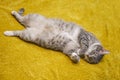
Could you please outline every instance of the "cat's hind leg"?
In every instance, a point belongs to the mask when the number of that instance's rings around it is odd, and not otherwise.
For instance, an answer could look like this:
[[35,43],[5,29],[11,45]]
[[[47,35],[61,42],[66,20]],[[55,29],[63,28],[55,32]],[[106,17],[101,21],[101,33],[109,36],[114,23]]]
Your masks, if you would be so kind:
[[4,35],[9,36],[17,36],[21,35],[23,31],[6,31],[5,30]]
[[17,12],[18,11],[12,11],[11,13],[16,19],[20,24],[24,25],[25,28],[29,27],[28,26],[28,22],[29,24],[28,16],[26,20],[26,16],[22,16],[23,12],[24,12],[23,9],[21,9]]
[[[31,41],[34,41],[34,39],[37,39],[35,37],[37,35],[37,33],[36,34],[32,34],[37,31],[29,28],[29,29],[25,29],[26,30],[6,31],[4,32],[4,35],[6,35],[6,36],[15,36],[18,37],[26,41],[30,41],[31,42]],[[33,32],[33,33],[32,33]]]
[[17,31],[6,31],[5,30],[4,35],[9,36],[18,37],[26,41],[31,41],[31,39],[30,38],[28,33],[27,35],[28,30],[19,30]]
[[24,17],[17,12],[16,11],[12,11],[11,13],[21,24],[23,22],[24,18]]

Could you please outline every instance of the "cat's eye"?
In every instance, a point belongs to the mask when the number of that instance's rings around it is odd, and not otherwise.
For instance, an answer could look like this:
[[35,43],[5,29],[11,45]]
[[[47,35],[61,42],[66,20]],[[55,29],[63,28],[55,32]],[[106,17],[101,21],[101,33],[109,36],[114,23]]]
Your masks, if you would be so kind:
[[101,48],[100,46],[96,48],[96,52],[97,50],[98,52],[103,49],[102,48],[102,46]]
[[94,55],[93,56],[97,55],[97,51],[93,51],[93,53],[92,51],[90,55]]

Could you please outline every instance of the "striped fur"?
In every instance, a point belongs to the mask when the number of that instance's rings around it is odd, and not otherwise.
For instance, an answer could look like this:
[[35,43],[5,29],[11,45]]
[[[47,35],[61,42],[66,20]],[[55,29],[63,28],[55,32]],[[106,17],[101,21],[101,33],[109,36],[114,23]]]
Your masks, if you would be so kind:
[[[19,12],[13,11],[12,10],[12,15],[22,24],[25,26],[25,30],[11,31],[5,31],[4,34],[8,36],[17,36],[26,41],[32,42],[35,43],[40,46],[46,48],[60,51],[69,56],[72,61],[76,63],[79,62],[80,58],[81,57],[82,57],[87,61],[90,63],[98,63],[101,59],[103,57],[99,57],[103,55],[99,54],[99,51],[95,54],[98,54],[93,56],[97,58],[93,60],[90,56],[89,58],[89,54],[96,49],[97,49],[97,46],[95,45],[91,47],[91,45],[96,44],[94,43],[99,43],[98,46],[101,46],[100,42],[90,33],[86,31],[81,27],[75,24],[70,22],[66,22],[62,20],[54,19],[50,19],[40,15],[36,14],[29,14],[25,16],[22,16],[24,11],[24,9],[23,8],[18,11]],[[103,49],[101,48],[100,48],[101,50]],[[90,61],[91,60],[93,61]]]

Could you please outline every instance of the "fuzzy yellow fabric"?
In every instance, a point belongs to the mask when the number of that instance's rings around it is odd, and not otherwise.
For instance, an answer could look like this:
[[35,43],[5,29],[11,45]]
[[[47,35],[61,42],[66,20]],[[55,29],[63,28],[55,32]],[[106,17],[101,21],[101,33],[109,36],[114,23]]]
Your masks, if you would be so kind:
[[[0,80],[120,80],[120,0],[0,0]],[[103,45],[106,49],[110,50],[110,54],[106,55],[99,64],[90,64],[81,59],[80,63],[76,64],[72,63],[70,59],[66,56],[59,52],[46,49],[45,49],[33,44],[25,42],[16,37],[7,37],[3,35],[3,32],[7,30],[20,30],[24,29],[23,26],[18,23],[11,14],[10,12],[13,10],[17,10],[20,8],[25,8],[25,14],[32,13],[37,13],[41,14],[50,18],[58,18],[62,19],[66,21],[70,21],[78,24],[84,26],[85,29],[95,34],[99,40],[103,43]]]

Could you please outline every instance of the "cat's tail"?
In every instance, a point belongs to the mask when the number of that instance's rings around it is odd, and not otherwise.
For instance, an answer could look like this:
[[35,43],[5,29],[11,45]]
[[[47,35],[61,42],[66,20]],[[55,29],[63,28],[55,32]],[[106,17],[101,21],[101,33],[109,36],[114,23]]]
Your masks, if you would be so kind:
[[24,8],[20,8],[18,12],[18,14],[23,15],[23,14],[25,10]]

